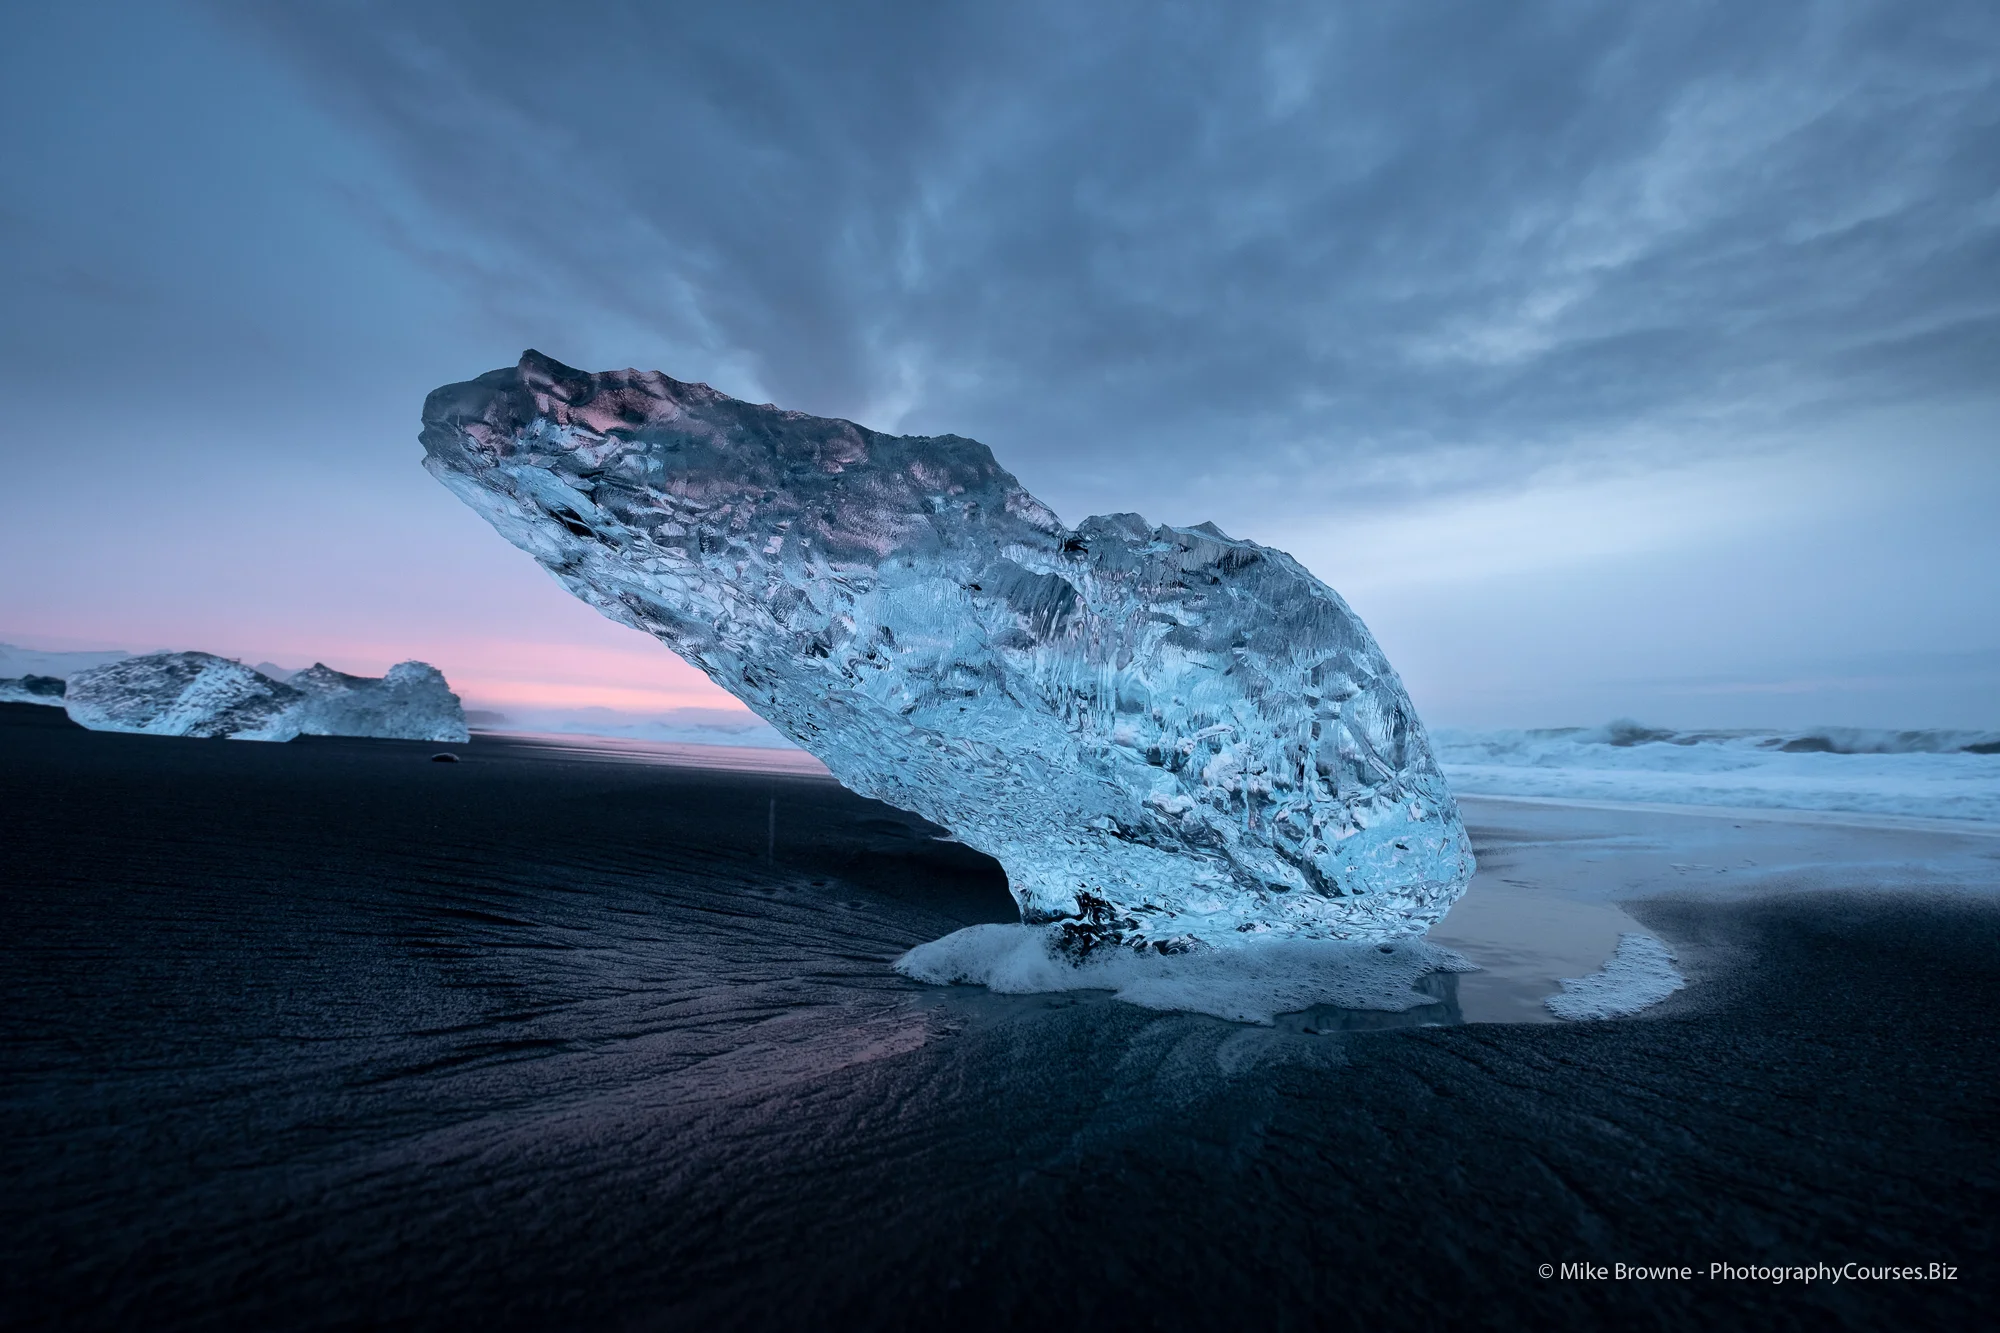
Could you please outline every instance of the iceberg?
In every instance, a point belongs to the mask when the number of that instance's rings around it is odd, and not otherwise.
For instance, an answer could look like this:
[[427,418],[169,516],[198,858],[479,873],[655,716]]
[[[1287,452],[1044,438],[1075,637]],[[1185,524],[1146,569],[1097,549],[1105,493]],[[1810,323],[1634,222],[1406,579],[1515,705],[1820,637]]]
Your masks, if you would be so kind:
[[1166,954],[1263,938],[1382,940],[1427,930],[1460,895],[1474,868],[1468,838],[1409,698],[1372,636],[1343,600],[1286,554],[1202,526],[1157,526],[1132,513],[1093,517],[1070,529],[970,438],[884,435],[848,422],[747,403],[652,371],[580,372],[530,350],[516,366],[432,392],[423,409],[425,467],[571,592],[613,619],[656,636],[860,793],[918,813],[1003,863],[1025,924],[1044,927],[1072,958],[1117,945]]
[[284,741],[302,734],[454,741],[469,739],[460,703],[436,668],[420,662],[400,663],[380,679],[350,676],[318,664],[283,683],[239,662],[203,652],[177,652],[130,657],[80,672],[70,679],[61,702],[72,720],[89,729],[154,735]]

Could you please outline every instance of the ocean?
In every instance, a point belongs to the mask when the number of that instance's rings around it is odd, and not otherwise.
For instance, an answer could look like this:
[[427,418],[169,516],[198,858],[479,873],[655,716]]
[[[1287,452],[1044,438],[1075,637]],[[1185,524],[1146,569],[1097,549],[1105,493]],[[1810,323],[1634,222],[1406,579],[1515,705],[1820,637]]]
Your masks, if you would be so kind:
[[1815,811],[2000,823],[2000,732],[1827,728],[1792,731],[1682,731],[1648,727],[1627,720],[1601,727],[1500,731],[1439,730],[1433,738],[1439,760],[1456,793]]

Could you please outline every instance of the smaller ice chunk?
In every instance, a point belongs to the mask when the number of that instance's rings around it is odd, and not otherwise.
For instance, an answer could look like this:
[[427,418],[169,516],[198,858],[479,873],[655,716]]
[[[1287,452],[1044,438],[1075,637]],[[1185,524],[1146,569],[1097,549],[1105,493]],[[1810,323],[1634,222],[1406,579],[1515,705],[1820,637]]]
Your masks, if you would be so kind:
[[26,703],[62,707],[65,683],[61,678],[32,674],[28,674],[18,678],[0,679],[0,703]]
[[406,661],[393,666],[382,679],[348,675],[318,663],[289,677],[289,686],[305,696],[298,712],[299,734],[393,738],[449,742],[466,742],[470,737],[461,703],[437,668],[419,661]]
[[303,734],[463,742],[469,738],[460,701],[434,666],[415,661],[398,664],[383,679],[349,676],[318,663],[283,683],[239,662],[207,653],[181,652],[132,657],[84,671],[71,678],[62,703],[73,720],[89,729],[172,736],[286,741]]
[[1662,1001],[1686,985],[1686,979],[1675,967],[1675,955],[1654,936],[1630,932],[1622,934],[1615,952],[1599,971],[1586,977],[1558,979],[1563,992],[1545,998],[1544,1004],[1557,1018],[1575,1021],[1605,1019],[1633,1015]]
[[1384,941],[1332,940],[1266,935],[1226,948],[1200,946],[1172,955],[1110,946],[1079,956],[1056,926],[981,924],[916,947],[895,962],[897,972],[930,984],[976,983],[998,993],[1019,994],[1108,989],[1120,1000],[1154,1010],[1204,1013],[1236,1022],[1271,1024],[1277,1015],[1319,1006],[1401,1012],[1440,1001],[1413,988],[1428,973],[1477,971],[1465,957],[1411,934]]

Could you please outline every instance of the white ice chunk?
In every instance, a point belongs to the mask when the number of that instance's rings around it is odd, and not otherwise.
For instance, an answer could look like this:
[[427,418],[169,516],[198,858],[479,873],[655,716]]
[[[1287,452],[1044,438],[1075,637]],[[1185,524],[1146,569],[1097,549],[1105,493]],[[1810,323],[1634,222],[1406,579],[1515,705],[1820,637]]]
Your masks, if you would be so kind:
[[1558,979],[1563,992],[1547,997],[1544,1003],[1553,1014],[1564,1020],[1592,1020],[1629,1016],[1659,1003],[1686,985],[1686,979],[1675,967],[1675,957],[1661,941],[1650,935],[1629,932],[1621,935],[1615,952],[1599,971],[1586,977]]

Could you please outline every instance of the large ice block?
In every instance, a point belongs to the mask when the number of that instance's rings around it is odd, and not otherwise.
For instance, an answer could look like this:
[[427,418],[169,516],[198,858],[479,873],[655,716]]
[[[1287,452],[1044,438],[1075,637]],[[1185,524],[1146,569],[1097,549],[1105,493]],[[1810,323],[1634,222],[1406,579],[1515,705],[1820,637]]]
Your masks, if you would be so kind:
[[517,366],[434,391],[423,410],[427,468],[572,592],[613,619],[651,633],[817,757],[849,788],[921,814],[1003,863],[1026,922],[1054,924],[1073,953],[1115,943],[1170,951],[1264,935],[1375,939],[1424,930],[1454,902],[1473,870],[1469,842],[1407,695],[1368,631],[1339,596],[1286,555],[1203,526],[1158,527],[1131,513],[1096,517],[1070,529],[969,438],[887,436],[853,424],[749,403],[654,372],[579,372],[531,350]]

